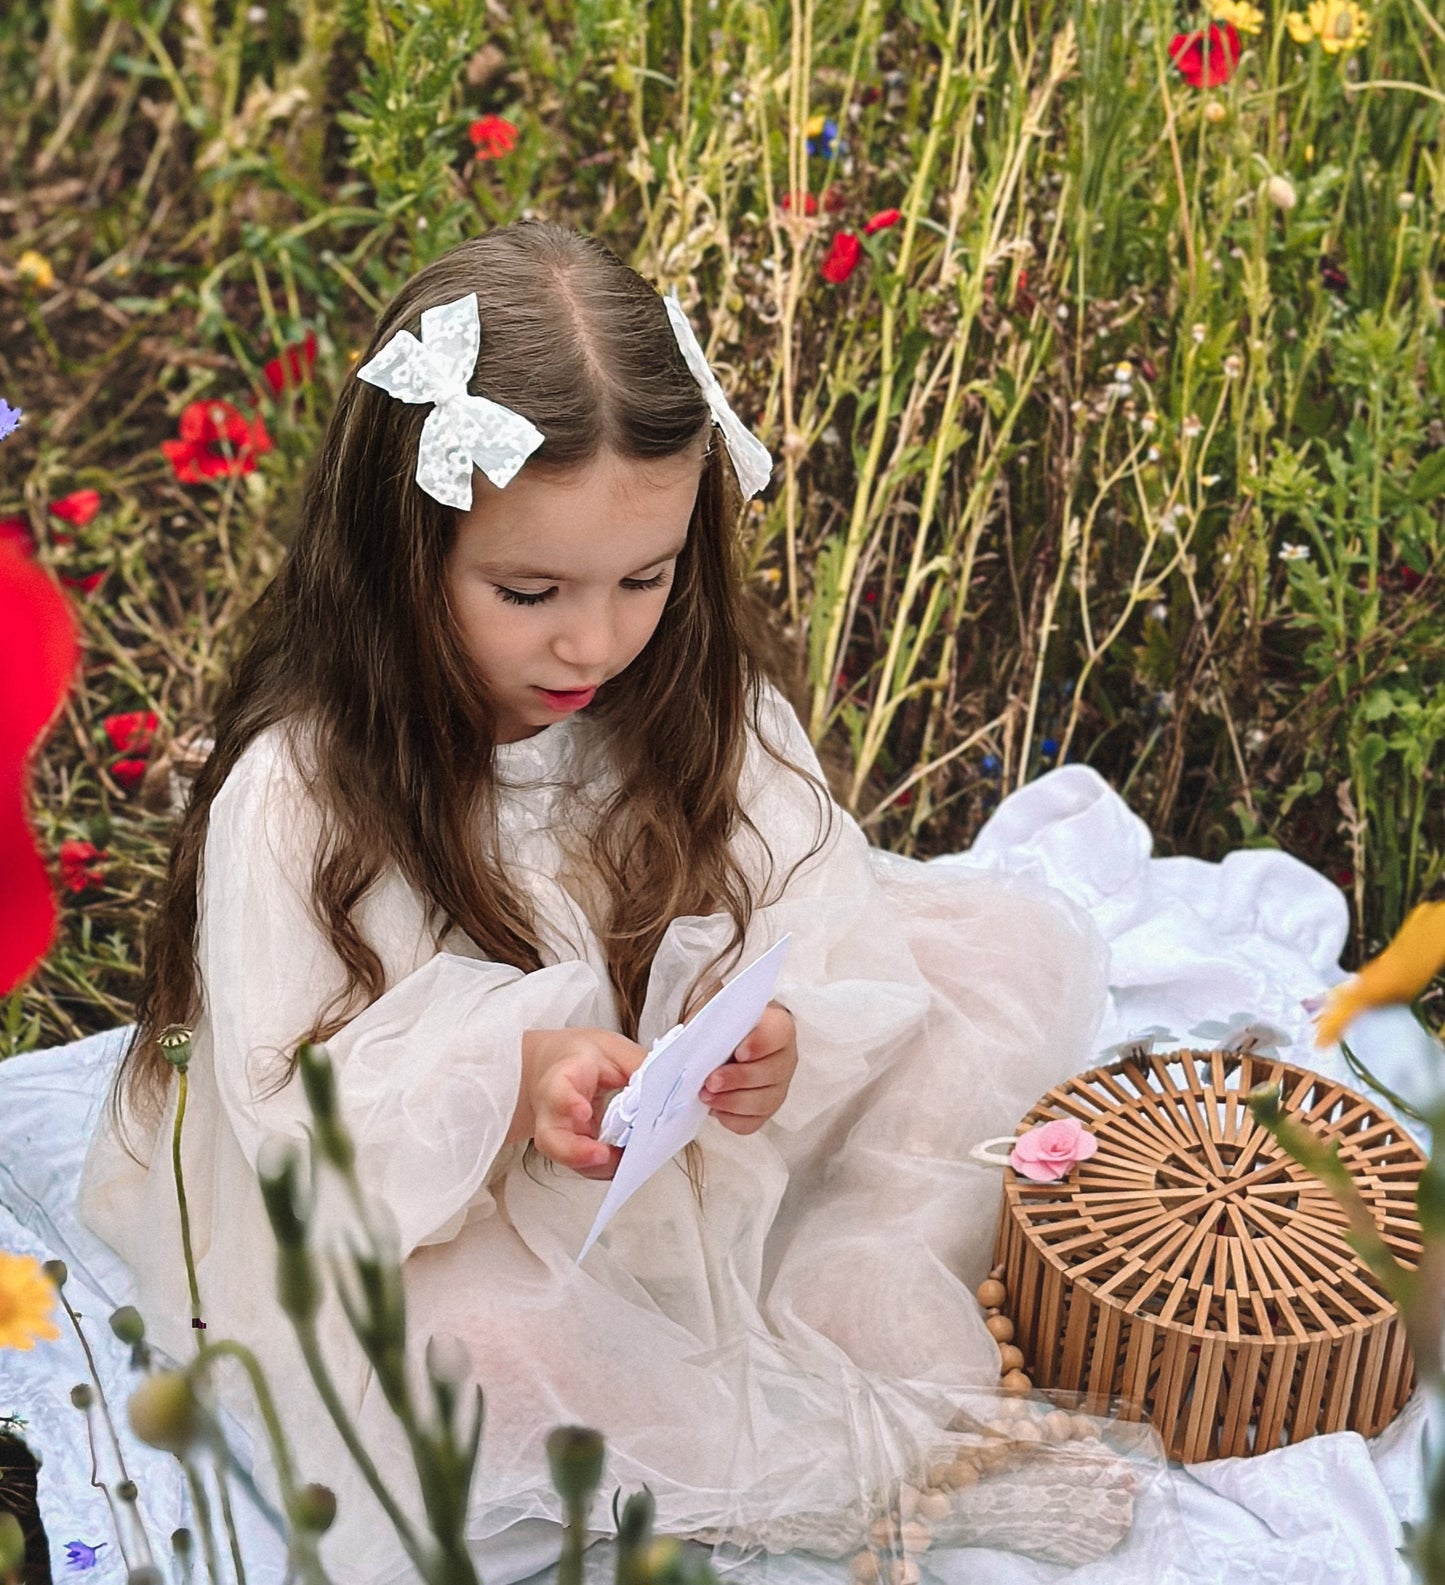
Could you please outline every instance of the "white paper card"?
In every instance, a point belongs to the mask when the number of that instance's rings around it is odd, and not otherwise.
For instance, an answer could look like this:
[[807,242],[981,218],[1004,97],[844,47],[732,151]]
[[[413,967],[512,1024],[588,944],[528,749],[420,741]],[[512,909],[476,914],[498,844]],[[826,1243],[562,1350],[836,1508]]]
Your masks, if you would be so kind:
[[787,935],[734,977],[684,1025],[676,1026],[657,1040],[623,1092],[612,1099],[601,1128],[606,1133],[631,1125],[622,1157],[578,1260],[582,1259],[619,1208],[655,1172],[695,1139],[710,1112],[699,1094],[708,1077],[731,1058],[733,1052],[756,1025],[771,999],[791,937]]

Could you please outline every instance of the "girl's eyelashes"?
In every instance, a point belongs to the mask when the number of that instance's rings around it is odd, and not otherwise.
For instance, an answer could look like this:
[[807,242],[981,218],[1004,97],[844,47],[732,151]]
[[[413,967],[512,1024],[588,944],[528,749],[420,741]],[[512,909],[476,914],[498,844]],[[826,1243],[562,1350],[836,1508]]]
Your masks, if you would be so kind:
[[[534,606],[542,604],[557,593],[557,585],[538,592],[519,591],[505,586],[493,585],[498,595],[504,602],[520,606]],[[670,575],[668,569],[663,569],[648,579],[621,579],[621,587],[631,590],[650,590],[662,587],[668,580]]]

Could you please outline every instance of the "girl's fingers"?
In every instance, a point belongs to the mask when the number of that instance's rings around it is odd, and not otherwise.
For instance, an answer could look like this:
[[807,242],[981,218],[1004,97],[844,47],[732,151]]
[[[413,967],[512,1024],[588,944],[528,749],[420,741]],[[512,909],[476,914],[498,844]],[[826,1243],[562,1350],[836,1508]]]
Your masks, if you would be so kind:
[[761,1088],[730,1091],[714,1098],[704,1097],[707,1105],[716,1117],[744,1117],[765,1119],[779,1108],[785,1093],[785,1089],[777,1084]]
[[730,1061],[716,1070],[704,1084],[703,1093],[704,1099],[712,1095],[740,1090],[763,1088],[786,1082],[795,1064],[789,1052],[776,1052],[749,1062]]

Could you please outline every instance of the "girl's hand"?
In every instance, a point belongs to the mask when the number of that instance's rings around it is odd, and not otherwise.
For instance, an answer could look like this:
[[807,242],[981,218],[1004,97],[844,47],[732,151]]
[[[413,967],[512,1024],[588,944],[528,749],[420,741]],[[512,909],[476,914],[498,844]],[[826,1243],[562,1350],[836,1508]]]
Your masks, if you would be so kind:
[[623,1152],[600,1141],[597,1136],[607,1093],[622,1089],[647,1054],[639,1045],[615,1032],[593,1028],[527,1031],[523,1037],[523,1078],[508,1142],[531,1138],[543,1156],[588,1178],[611,1179]]
[[782,1105],[798,1063],[795,1025],[791,1014],[776,1003],[769,1004],[756,1026],[736,1049],[732,1058],[707,1079],[700,1097],[722,1125],[738,1135],[754,1134]]

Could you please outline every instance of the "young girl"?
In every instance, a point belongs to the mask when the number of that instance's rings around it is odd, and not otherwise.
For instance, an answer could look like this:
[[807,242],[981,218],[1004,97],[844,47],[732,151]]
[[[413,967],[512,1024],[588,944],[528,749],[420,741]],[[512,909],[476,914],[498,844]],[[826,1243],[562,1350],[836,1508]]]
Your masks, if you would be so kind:
[[[211,1332],[259,1347],[299,1447],[300,1476],[338,1487],[341,1517],[325,1543],[336,1577],[358,1585],[409,1578],[401,1550],[331,1431],[273,1298],[274,1247],[255,1178],[262,1141],[308,1126],[293,1056],[302,1038],[327,1041],[364,1183],[398,1230],[413,1346],[446,1333],[466,1343],[488,1410],[470,1532],[490,1585],[503,1585],[556,1556],[544,1435],[559,1422],[594,1424],[609,1438],[609,1482],[653,1491],[666,1532],[838,1554],[862,1541],[876,1496],[916,1474],[966,1398],[998,1382],[1001,1354],[968,1287],[982,1278],[997,1212],[997,1176],[967,1160],[973,1142],[1008,1131],[1043,1089],[1086,1064],[1104,993],[1104,949],[1087,922],[1043,888],[883,856],[829,799],[809,740],[746,646],[735,556],[740,474],[755,490],[768,476],[675,309],[593,240],[530,223],[470,241],[425,269],[392,302],[328,426],[289,559],[264,597],[216,718],[216,746],[181,825],[149,953],[138,1029],[85,1170],[85,1216],[134,1265],[152,1334],[179,1359],[193,1346],[171,1161],[175,1090],[156,1037],[172,1021],[195,1029],[183,1161],[203,1312]],[[789,932],[793,940],[774,1003],[713,1081],[692,1171],[664,1168],[627,1203],[580,1267],[576,1259],[620,1152],[597,1141],[599,1106],[710,986]],[[324,1348],[377,1464],[416,1512],[402,1439],[334,1302],[320,1316]],[[1048,1553],[1071,1492],[1062,1461],[1022,1496],[975,1501],[966,1538]]]

